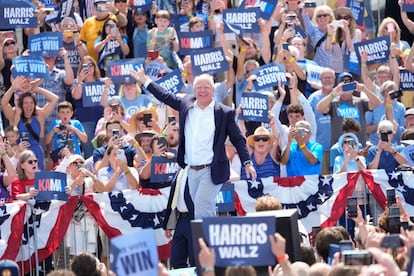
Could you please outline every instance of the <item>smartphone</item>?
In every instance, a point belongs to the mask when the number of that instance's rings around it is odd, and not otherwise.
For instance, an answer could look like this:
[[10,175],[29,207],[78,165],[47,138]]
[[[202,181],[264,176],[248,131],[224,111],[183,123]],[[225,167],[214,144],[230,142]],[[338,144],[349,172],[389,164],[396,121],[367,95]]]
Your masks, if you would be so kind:
[[84,71],[88,72],[89,67],[88,64],[82,64],[82,71]]
[[287,28],[294,29],[295,29],[295,24],[291,23],[287,23]]
[[111,109],[113,113],[118,113],[119,108],[119,104],[114,104],[116,105],[110,105]]
[[59,124],[59,129],[61,130],[65,130],[66,128],[67,127],[63,124]]
[[289,51],[289,47],[288,43],[283,43],[282,45],[284,50],[285,50]]
[[168,148],[168,144],[167,139],[163,136],[159,136],[158,139],[158,144],[160,147],[164,147],[166,149]]
[[176,122],[176,117],[174,116],[168,116],[168,123],[170,124],[174,122]]
[[[386,189],[387,203],[388,207],[389,207],[394,204],[396,203],[396,199],[395,190],[394,188],[388,188]],[[387,142],[388,140],[388,134],[387,136]],[[382,136],[382,134],[380,135]],[[381,138],[382,141],[382,137]]]
[[400,229],[401,225],[400,217],[399,216],[397,217],[388,217],[387,224],[388,232],[391,233],[400,233]]
[[388,133],[384,132],[385,133],[380,133],[381,137],[381,141],[386,142],[388,142]]
[[145,113],[147,114],[143,114],[143,121],[146,127],[151,127],[147,124],[150,122],[151,122],[152,118],[152,114],[150,113]]
[[112,36],[116,36],[117,32],[117,27],[115,26],[111,26],[110,31],[110,33]]
[[405,230],[410,230],[409,224],[408,221],[401,221],[400,223],[402,228]]
[[334,256],[334,255],[336,252],[340,252],[340,246],[337,244],[330,244],[329,247],[328,264],[331,265],[333,264]]
[[405,246],[404,245],[399,236],[399,234],[389,234],[391,235],[384,236],[384,237],[380,245],[381,248],[390,248],[392,249],[397,248]]
[[396,206],[390,206],[389,209],[389,217],[400,217],[400,208]]
[[22,132],[22,141],[29,142],[29,132]]
[[390,98],[393,99],[397,99],[403,96],[403,93],[401,89],[397,90],[396,90],[390,93],[389,94]]
[[353,245],[351,241],[347,240],[341,240],[339,244],[341,255],[342,253],[342,252],[351,250],[353,249]]
[[39,9],[41,10],[41,11],[46,13],[47,15],[54,14],[55,11],[54,8],[45,8],[47,7]]
[[342,88],[343,92],[353,92],[357,87],[357,86],[356,82],[351,82],[343,84]]
[[303,7],[306,8],[315,8],[316,6],[316,2],[305,2]]
[[332,25],[336,27],[344,27],[343,22],[339,20],[334,20],[333,22],[332,20]]
[[286,16],[286,19],[291,21],[296,20],[296,15],[294,14],[290,14]]
[[112,136],[113,136],[115,141],[118,141],[119,139],[119,133],[120,133],[119,129],[113,129],[112,132]]
[[342,256],[342,262],[346,265],[371,265],[373,262],[373,258],[371,254],[371,253],[366,250],[359,250],[357,251],[354,250],[350,251],[344,251],[341,256]]
[[388,32],[395,32],[395,27],[393,23],[391,22],[390,22],[386,24],[386,28]]
[[158,50],[154,50],[152,51],[148,51],[147,57],[151,59],[151,60],[155,60],[157,59],[159,55],[159,51]]
[[347,203],[348,217],[352,218],[356,218],[358,215],[358,211],[357,198],[348,198],[347,201]]
[[315,239],[317,235],[322,229],[320,226],[313,226],[312,229],[312,246],[314,246]]
[[117,158],[120,160],[126,161],[126,158],[125,153],[123,149],[118,149],[117,154]]

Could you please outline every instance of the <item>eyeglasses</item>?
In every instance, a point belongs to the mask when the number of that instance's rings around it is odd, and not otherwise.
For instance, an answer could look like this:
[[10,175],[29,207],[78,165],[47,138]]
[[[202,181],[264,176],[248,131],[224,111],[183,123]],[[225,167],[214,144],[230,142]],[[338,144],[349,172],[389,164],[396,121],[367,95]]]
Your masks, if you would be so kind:
[[331,15],[327,13],[323,14],[321,14],[317,15],[317,18],[327,17]]
[[28,164],[33,165],[33,164],[37,164],[38,162],[38,160],[36,159],[30,159],[32,160],[27,160]]
[[88,63],[88,67],[90,68],[95,66],[94,63]]
[[260,141],[264,142],[268,142],[269,141],[269,137],[263,136],[256,136],[258,137],[254,137],[254,141],[256,142],[260,142]]
[[385,131],[380,131],[381,134],[389,134],[387,135],[393,134],[393,131],[391,130],[387,130],[389,131],[383,130]]
[[138,117],[137,116],[136,121],[143,121],[143,117]]
[[347,15],[343,16],[339,15],[337,16],[337,20],[345,19],[346,20],[350,20],[351,18],[351,17]]
[[6,42],[4,45],[4,47],[13,46],[17,45],[16,44],[16,42],[14,41],[10,42]]

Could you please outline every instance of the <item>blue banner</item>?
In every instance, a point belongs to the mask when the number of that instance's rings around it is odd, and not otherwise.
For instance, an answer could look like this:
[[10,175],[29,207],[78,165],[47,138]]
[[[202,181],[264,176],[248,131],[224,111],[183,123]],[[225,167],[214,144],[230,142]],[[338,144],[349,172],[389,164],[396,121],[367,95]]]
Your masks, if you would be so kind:
[[151,227],[146,229],[143,229],[116,237],[111,239],[110,253],[110,264],[111,270],[115,272],[119,276],[126,276],[130,275],[139,276],[158,276],[158,254],[155,236],[155,231]]
[[192,66],[192,72],[194,76],[206,73],[210,74],[227,71],[229,70],[229,66],[227,62],[222,48],[218,48],[202,49],[192,52],[191,56]]
[[167,74],[167,75],[156,81],[156,83],[157,83],[169,92],[173,94],[175,94],[180,93],[184,86],[183,78],[182,80],[181,71],[178,69],[176,69],[171,72]]
[[152,0],[134,0],[133,3],[133,8],[136,13],[144,13],[151,10],[152,8]]
[[47,67],[43,58],[38,56],[18,56],[12,60],[13,65],[12,73],[12,77],[15,78],[18,76],[23,76],[31,78],[38,78],[49,79],[50,77],[49,71]]
[[39,201],[43,201],[58,200],[67,201],[69,196],[65,193],[66,181],[66,174],[59,172],[35,172],[34,186],[39,192],[35,199]]
[[278,2],[279,1],[263,0],[246,0],[241,2],[239,8],[240,9],[245,9],[245,6],[252,7],[256,7],[260,8],[261,13],[260,17],[266,20],[270,19],[275,9]]
[[158,80],[161,76],[161,75],[170,73],[172,70],[172,69],[165,65],[158,62],[159,61],[153,60],[151,63],[145,66],[145,74],[151,78],[154,81]]
[[354,47],[358,58],[359,64],[361,61],[361,57],[360,52],[364,51],[368,53],[367,65],[383,63],[388,61],[389,57],[390,42],[390,38],[389,34],[384,36],[380,37],[364,41],[365,42],[354,43]]
[[272,62],[258,68],[252,71],[251,74],[258,76],[253,83],[256,91],[262,90],[269,87],[278,86],[278,82],[281,81],[282,84],[285,85],[289,82],[286,77],[286,71],[284,65]]
[[[84,82],[82,88],[82,99],[83,107],[89,107],[100,106],[100,102],[103,92],[105,88],[105,84],[103,82],[99,81],[97,82]],[[108,97],[117,95],[116,91],[115,90],[115,86],[112,84],[108,93]]]
[[242,32],[255,33],[260,33],[260,27],[258,24],[257,20],[260,18],[261,12],[259,8],[250,8],[248,9],[224,9],[223,12],[224,30],[225,33],[235,32],[228,27],[230,26],[236,26],[241,29]]
[[401,69],[400,72],[400,86],[399,84],[400,89],[405,90],[414,90],[414,73],[409,71],[405,69]]
[[51,57],[58,57],[60,49],[63,47],[63,38],[61,32],[43,32],[38,34],[32,35],[28,37],[28,43],[31,55],[37,55]]
[[10,1],[4,0],[0,2],[0,23],[1,29],[12,29],[16,28],[37,27],[38,25],[38,20],[34,13],[35,7],[28,2],[24,1]]
[[347,2],[346,6],[350,8],[355,19],[357,24],[362,26],[363,24],[364,26],[364,10],[365,12],[364,6],[364,2],[359,0],[347,0]]
[[402,11],[407,12],[414,12],[414,3],[410,0],[403,0]]
[[179,166],[175,159],[169,159],[165,157],[160,156],[152,156],[151,163],[151,175],[150,182],[153,183],[158,183],[171,182],[176,174],[179,167]]
[[320,75],[323,69],[324,68],[317,65],[307,63],[303,64],[304,63],[299,63],[299,64],[307,73],[307,82],[313,82],[317,84],[318,86],[322,86]]
[[228,184],[223,184],[216,198],[216,210],[219,212],[231,212],[235,210],[234,203],[234,185],[235,184],[232,183]]
[[306,33],[300,26],[296,25],[295,26],[295,35],[293,36],[298,37],[305,39],[307,37]]
[[132,70],[136,70],[136,68],[140,67],[140,65],[144,64],[145,60],[142,58],[134,58],[132,59],[126,59],[110,61],[107,62],[107,76],[113,80],[111,81],[115,84],[130,83],[134,83],[137,81],[128,73]]
[[207,245],[215,250],[216,262],[216,267],[241,266],[262,266],[275,265],[275,257],[271,251],[269,235],[273,235],[276,231],[276,217],[213,217],[203,218],[202,225],[203,232]]
[[240,104],[241,112],[238,118],[242,120],[261,122],[270,122],[267,115],[268,111],[268,95],[263,95],[259,93],[251,92],[253,93],[242,93],[241,103]]
[[180,49],[179,51],[181,55],[187,55],[191,54],[191,51],[195,49],[210,48],[212,48],[214,43],[213,37],[213,33],[210,29],[206,31],[198,32],[182,32],[178,33]]

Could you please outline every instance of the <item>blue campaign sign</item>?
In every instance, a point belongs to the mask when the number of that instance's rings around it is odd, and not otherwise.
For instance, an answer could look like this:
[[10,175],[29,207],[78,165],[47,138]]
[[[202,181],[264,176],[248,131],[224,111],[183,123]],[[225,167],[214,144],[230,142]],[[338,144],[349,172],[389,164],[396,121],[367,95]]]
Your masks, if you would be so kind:
[[150,182],[153,183],[161,183],[168,182],[172,181],[177,172],[179,166],[175,159],[169,159],[165,157],[159,156],[152,156],[151,163],[151,175]]
[[275,257],[271,252],[269,236],[274,234],[276,230],[276,217],[213,217],[203,218],[202,225],[203,233],[208,246],[215,250],[216,260],[216,267],[241,266],[266,266],[275,264]]
[[403,0],[402,11],[407,12],[414,12],[414,3],[410,0]]
[[208,31],[196,32],[180,32],[178,33],[180,49],[179,51],[181,55],[188,55],[190,54],[192,50],[197,49],[208,48],[212,48],[214,43],[213,36],[213,34],[211,30],[206,30]]
[[38,20],[34,13],[35,6],[26,1],[4,0],[0,2],[0,23],[1,29],[12,29],[16,28],[37,27],[38,25]]
[[111,239],[110,253],[110,268],[119,276],[158,276],[158,254],[155,237],[154,229],[148,227],[147,229],[143,229],[116,237]]
[[238,118],[242,120],[261,122],[269,122],[268,113],[268,95],[263,95],[259,93],[251,92],[253,93],[242,93],[241,103],[240,104],[241,112]]
[[151,63],[145,66],[145,74],[151,78],[154,81],[158,80],[160,77],[160,75],[167,74],[171,72],[172,70],[167,66],[155,60],[154,59]]
[[305,39],[307,37],[306,33],[300,26],[296,25],[295,26],[295,35],[293,36],[298,37]]
[[306,63],[304,68],[307,73],[307,81],[309,82],[313,82],[320,86],[322,86],[320,75],[323,69],[324,68],[317,65]]
[[399,84],[400,89],[405,90],[414,90],[414,73],[411,72],[405,69],[401,69],[400,72],[400,86]]
[[277,86],[279,81],[285,86],[288,82],[286,75],[286,71],[284,65],[277,63],[272,62],[258,68],[252,71],[251,74],[257,76],[257,79],[253,83],[256,91],[262,90],[269,87]]
[[50,75],[47,67],[43,58],[38,56],[18,56],[12,60],[13,65],[12,73],[12,77],[15,78],[18,76],[23,76],[31,78],[38,78],[49,79]]
[[270,19],[275,9],[278,2],[279,1],[261,0],[245,0],[240,4],[239,9],[245,9],[246,6],[251,7],[256,7],[260,8],[261,13],[260,17],[266,20]]
[[32,35],[28,37],[28,42],[31,55],[50,56],[55,56],[55,57],[59,56],[59,51],[63,46],[63,38],[61,32],[43,32],[38,34]]
[[223,9],[223,21],[227,24],[224,24],[224,32],[229,33],[234,32],[227,25],[234,25],[240,28],[242,32],[255,33],[260,32],[260,28],[257,22],[258,19],[260,18],[261,12],[259,8],[251,8],[247,9]]
[[157,83],[169,92],[173,94],[180,93],[184,86],[183,78],[182,80],[181,71],[178,69],[176,69],[171,72],[167,74],[167,75],[156,81],[156,83]]
[[140,67],[146,61],[142,58],[134,58],[132,59],[126,59],[110,61],[107,62],[107,73],[109,78],[111,78],[114,84],[130,83],[134,83],[137,81],[128,73],[132,70],[136,70],[136,68]]
[[144,13],[151,10],[152,8],[152,0],[134,0],[133,3],[133,8],[135,12],[140,13]]
[[364,6],[364,2],[359,0],[347,0],[347,2],[346,6],[350,8],[355,19],[357,24],[362,26],[364,21],[364,14],[365,10]]
[[[82,87],[82,102],[84,107],[91,107],[100,106],[100,101],[103,93],[105,89],[105,85],[103,82],[99,81],[97,82],[85,82]],[[108,93],[108,97],[113,96],[117,94],[115,90],[115,85],[112,84]]]
[[65,193],[66,181],[66,174],[59,172],[35,172],[34,186],[39,192],[35,199],[39,201],[43,201],[58,200],[67,201],[69,196]]
[[228,184],[223,184],[216,198],[216,210],[219,212],[231,212],[235,210],[234,203],[234,184],[230,183]]
[[365,42],[354,43],[355,52],[356,52],[359,62],[361,61],[361,57],[360,52],[364,51],[368,53],[367,65],[383,63],[388,61],[391,42],[390,44],[390,35],[386,35],[380,37],[364,41]]
[[191,55],[192,67],[192,72],[195,76],[206,73],[210,74],[227,71],[229,70],[229,66],[227,62],[222,48],[218,48],[202,49],[195,51],[193,51]]

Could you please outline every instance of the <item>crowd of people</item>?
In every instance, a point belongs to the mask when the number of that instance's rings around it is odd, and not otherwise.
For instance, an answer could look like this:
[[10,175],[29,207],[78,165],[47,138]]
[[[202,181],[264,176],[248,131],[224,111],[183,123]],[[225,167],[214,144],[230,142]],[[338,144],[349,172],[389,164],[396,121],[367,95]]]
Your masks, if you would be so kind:
[[[0,151],[3,171],[0,175],[0,201],[30,200],[40,192],[34,188],[35,173],[41,171],[59,171],[67,174],[67,195],[78,196],[87,193],[120,192],[127,189],[152,189],[164,192],[163,188],[171,187],[164,225],[166,236],[172,238],[171,268],[195,267],[197,254],[193,252],[190,228],[190,220],[216,216],[216,197],[224,183],[242,180],[253,182],[260,178],[335,174],[372,169],[382,169],[389,173],[414,166],[414,108],[401,103],[400,70],[414,72],[413,47],[401,39],[401,27],[395,19],[388,17],[381,20],[376,35],[368,13],[367,24],[361,23],[344,1],[315,6],[313,1],[280,0],[269,19],[260,18],[257,23],[260,33],[226,33],[222,13],[238,6],[226,0],[200,1],[192,0],[154,1],[149,9],[127,0],[97,0],[73,1],[71,16],[52,21],[45,4],[52,4],[57,13],[62,7],[62,2],[57,0],[47,3],[37,0],[31,0],[38,22],[38,27],[0,31],[1,104]],[[284,241],[278,233],[271,239],[272,250],[280,264],[271,274],[312,275],[313,266],[323,275],[337,275],[349,270],[351,274],[382,273],[386,275],[396,275],[405,269],[413,241],[412,232],[403,230],[400,237],[407,254],[394,262],[385,262],[385,254],[375,249],[385,234],[370,232],[389,232],[384,224],[373,231],[358,216],[355,248],[366,249],[383,265],[381,269],[374,265],[367,268],[326,267],[304,259],[311,269],[305,274],[300,274],[285,256]],[[186,32],[198,33],[209,29],[213,35],[213,47],[222,47],[229,70],[214,74],[194,75],[190,56],[181,54],[179,39]],[[43,56],[50,78],[38,79],[13,74],[13,59],[30,54],[27,37],[44,32],[62,32],[63,46],[57,56]],[[107,265],[108,239],[79,200],[68,233],[71,257],[83,252],[98,254],[98,235],[103,248],[99,258]],[[391,43],[387,60],[383,64],[367,65],[370,53],[360,52],[360,75],[349,69],[350,59],[357,52],[353,44],[376,37],[389,36]],[[241,120],[243,94],[267,96],[268,101],[267,122]],[[280,64],[284,69],[288,84],[275,83],[274,87],[256,91],[256,69],[272,62]],[[176,94],[169,93],[149,76],[144,67],[157,62],[159,79],[175,68],[180,70],[184,88]],[[108,62],[141,57],[143,64],[130,71],[129,81],[121,84],[113,83],[107,68]],[[337,229],[325,228],[315,239],[315,255],[327,263],[327,245],[351,238]],[[177,162],[177,178],[152,182],[152,166],[161,160],[166,163]],[[94,105],[86,103],[85,86],[98,82],[103,88],[100,101]],[[213,254],[202,241],[200,263],[207,267],[214,266]],[[400,0],[402,23],[411,31],[414,25],[403,9],[403,0]],[[310,77],[311,67],[316,69],[319,80]],[[402,217],[411,216],[399,205]],[[242,271],[234,270],[226,275],[241,275]],[[215,271],[205,271],[206,276]]]

